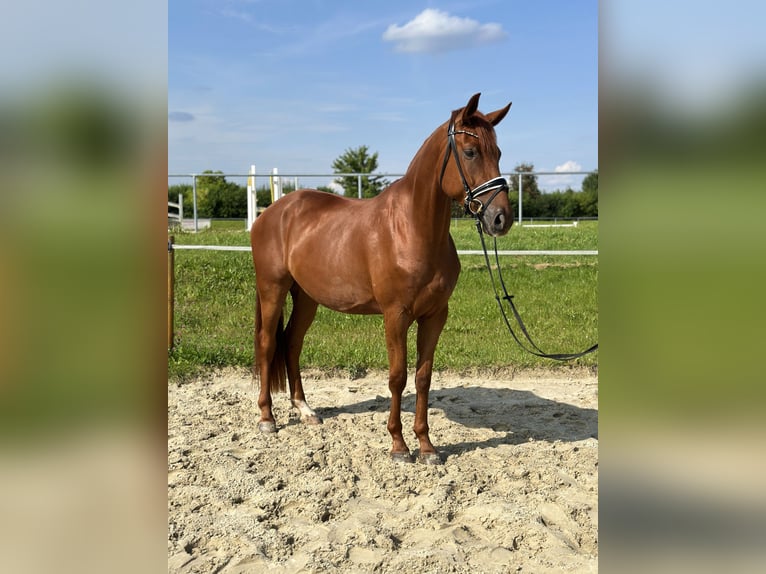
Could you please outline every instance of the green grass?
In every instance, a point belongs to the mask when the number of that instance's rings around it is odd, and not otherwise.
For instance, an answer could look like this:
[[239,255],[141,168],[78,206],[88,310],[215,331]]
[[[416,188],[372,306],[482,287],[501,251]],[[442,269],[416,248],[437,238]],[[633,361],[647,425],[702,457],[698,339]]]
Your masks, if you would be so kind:
[[[255,287],[251,256],[248,252],[206,252],[177,250],[175,254],[176,267],[175,348],[168,354],[170,378],[184,378],[210,367],[239,366],[249,367],[253,360],[253,322]],[[593,256],[506,256],[501,258],[507,285],[532,336],[543,350],[550,352],[575,352],[589,347],[598,338],[598,258]],[[513,341],[502,320],[482,256],[461,256],[462,273],[450,303],[450,316],[437,348],[434,368],[455,371],[543,367],[554,367],[560,363],[539,358],[524,352]],[[382,317],[340,314],[321,307],[307,336],[302,358],[302,367],[354,374],[387,367]],[[598,249],[598,222],[583,222],[576,228],[513,228],[507,236],[498,240],[498,249],[563,249],[567,250]],[[247,232],[239,228],[204,230],[196,234],[180,232],[174,233],[177,244],[249,245]],[[458,249],[480,249],[480,242],[472,221],[455,221],[451,228]],[[597,353],[575,360],[574,364],[593,366],[597,364]],[[409,362],[415,364],[414,325],[409,338]]]
[[212,219],[211,222],[211,228],[215,231],[241,231],[245,230],[245,221],[241,219]]

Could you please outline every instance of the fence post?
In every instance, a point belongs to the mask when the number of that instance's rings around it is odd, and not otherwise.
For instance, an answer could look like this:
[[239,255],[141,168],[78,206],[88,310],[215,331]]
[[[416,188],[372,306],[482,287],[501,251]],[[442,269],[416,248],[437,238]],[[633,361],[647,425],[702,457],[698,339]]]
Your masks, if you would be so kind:
[[255,179],[256,170],[255,165],[251,165],[249,172],[247,190],[247,209],[246,230],[250,229],[256,218],[257,212],[257,195]]
[[168,239],[168,275],[167,279],[168,283],[168,307],[167,311],[168,327],[168,350],[172,350],[174,339],[174,250],[173,246],[174,240],[174,236],[170,235]]
[[362,176],[359,174],[357,174],[358,186],[358,198],[361,199],[362,199],[362,185],[361,180]]
[[272,202],[274,203],[282,197],[282,190],[281,179],[278,174],[278,168],[274,167],[272,170],[271,184],[272,192]]
[[522,175],[523,174],[519,173],[518,178],[518,185],[519,193],[518,202],[519,208],[518,221],[520,227],[522,224],[522,197],[523,193],[522,192]]
[[195,233],[198,232],[197,206],[197,198],[196,181],[197,175],[192,173],[193,183],[193,211],[194,229]]

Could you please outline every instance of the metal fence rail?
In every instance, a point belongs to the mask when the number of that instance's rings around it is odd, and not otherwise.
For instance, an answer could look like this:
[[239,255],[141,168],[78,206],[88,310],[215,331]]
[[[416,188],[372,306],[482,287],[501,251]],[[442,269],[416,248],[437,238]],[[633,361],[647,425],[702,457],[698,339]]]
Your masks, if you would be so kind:
[[[255,173],[253,165],[250,173],[202,173],[168,174],[168,179],[191,178],[192,182],[192,200],[194,231],[198,231],[197,202],[197,177],[227,177],[252,178],[253,184],[252,194],[255,195],[255,187],[254,183],[257,179],[261,179],[274,177],[287,180],[293,179],[297,188],[299,178],[320,178],[337,179],[345,177],[357,177],[358,197],[362,198],[362,178],[400,178],[405,174],[399,173],[290,173],[269,173],[261,174]],[[522,176],[528,175],[543,176],[587,175],[597,173],[598,169],[589,171],[550,171],[514,172],[503,174],[509,182],[514,176],[518,178],[518,222],[522,225],[522,204],[523,190]],[[253,221],[255,217],[255,208],[252,215]]]
[[[168,350],[173,349],[174,335],[175,295],[174,291],[175,279],[175,264],[174,255],[177,250],[252,252],[251,246],[231,245],[204,245],[174,244],[174,236],[168,236],[168,243],[168,335]],[[497,254],[507,256],[538,256],[542,255],[561,256],[573,255],[588,256],[598,256],[598,250],[501,250]],[[485,255],[482,250],[457,250],[458,255]]]
[[[498,255],[523,256],[538,256],[542,255],[561,256],[571,255],[578,256],[598,256],[598,250],[498,250]],[[171,243],[171,248],[175,250],[195,250],[218,251],[238,251],[249,252],[253,250],[250,246],[205,245],[184,245]],[[480,250],[457,250],[458,255],[482,255],[485,253]]]

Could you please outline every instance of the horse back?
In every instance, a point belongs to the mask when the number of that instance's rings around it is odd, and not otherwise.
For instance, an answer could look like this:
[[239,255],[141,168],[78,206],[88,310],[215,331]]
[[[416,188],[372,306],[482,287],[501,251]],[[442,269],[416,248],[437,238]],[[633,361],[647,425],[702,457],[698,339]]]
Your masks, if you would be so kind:
[[315,301],[334,310],[355,313],[377,313],[381,311],[375,300],[369,271],[368,236],[365,232],[374,222],[368,223],[374,210],[374,199],[362,200],[342,197],[331,193],[305,189],[290,193],[268,207],[256,221],[251,231],[251,241],[257,281],[279,281],[291,284],[294,280]]
[[364,200],[343,197],[315,190],[299,190],[285,196],[266,209],[253,226],[251,236],[257,281],[266,276],[275,281],[296,282],[313,299],[328,308],[347,313],[381,313],[385,308],[398,306],[406,308],[415,315],[428,314],[434,309],[445,305],[455,286],[460,268],[454,244],[448,234],[446,240],[436,245],[422,239],[406,219],[406,210],[387,194]]

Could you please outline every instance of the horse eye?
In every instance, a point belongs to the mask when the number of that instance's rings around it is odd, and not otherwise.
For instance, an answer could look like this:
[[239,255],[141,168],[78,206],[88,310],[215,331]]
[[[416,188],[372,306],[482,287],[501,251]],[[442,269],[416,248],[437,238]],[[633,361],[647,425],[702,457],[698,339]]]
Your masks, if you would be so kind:
[[476,157],[477,153],[477,151],[473,148],[467,148],[463,150],[464,155],[466,159],[472,159]]

